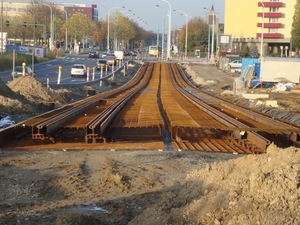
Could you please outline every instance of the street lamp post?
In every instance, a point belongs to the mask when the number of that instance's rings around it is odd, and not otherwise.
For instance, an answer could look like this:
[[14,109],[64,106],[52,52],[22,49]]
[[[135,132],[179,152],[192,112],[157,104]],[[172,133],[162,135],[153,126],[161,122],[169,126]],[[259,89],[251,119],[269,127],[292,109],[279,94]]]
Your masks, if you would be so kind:
[[51,6],[49,4],[42,2],[38,2],[41,4],[43,4],[49,7],[50,9],[51,16],[50,19],[51,19],[50,24],[50,47],[49,45],[51,51],[52,49],[53,51],[53,40],[54,42],[53,38],[54,39],[53,35],[54,37],[53,30],[53,15]]
[[168,35],[167,46],[168,44],[167,49],[167,58],[170,59],[170,49],[171,45],[170,47],[171,43],[171,16],[172,8],[170,3],[166,0],[161,0],[168,3],[169,5],[169,15],[167,16],[169,16],[168,20],[169,18],[168,29]]
[[188,15],[184,12],[179,10],[175,10],[175,9],[173,10],[184,14],[186,18],[186,24],[185,39],[185,57],[187,57],[187,42],[188,28],[188,17],[192,17]]
[[3,53],[3,0],[1,2],[1,56]]
[[35,52],[35,42],[36,36],[35,31],[36,33],[35,26],[36,28],[35,23],[35,18],[36,10],[36,6],[34,3],[34,7],[33,20],[33,40],[32,55],[32,70],[34,73],[34,68],[35,60],[34,62]]
[[262,18],[261,33],[261,51],[260,49],[261,53],[261,58],[264,54],[263,53],[263,46],[264,32],[263,34],[264,30],[263,32],[264,28],[264,4],[262,1],[260,2],[262,6]]
[[[113,44],[114,42],[113,49],[114,51],[119,50],[118,37],[119,35],[118,31],[119,21],[119,14],[115,15],[114,33],[114,40]],[[131,12],[130,8],[129,10],[124,9],[126,10],[119,11],[119,13],[126,12]]]
[[212,35],[211,48],[211,57],[213,60],[214,56],[214,36],[215,20],[215,15],[214,6],[212,5],[211,9],[205,8],[204,9],[210,10],[211,13],[212,11],[213,17],[212,31]]
[[65,39],[65,48],[66,52],[68,48],[68,38],[67,27],[67,23],[68,19],[67,12],[68,11],[64,10],[66,17],[66,24]]
[[110,34],[109,30],[110,26],[109,28],[110,23],[109,20],[110,11],[114,9],[122,8],[126,8],[123,6],[117,6],[119,7],[114,7],[110,9],[109,8],[108,14],[108,18],[107,19],[108,23],[107,38],[107,50],[111,49],[110,48],[110,43],[109,38],[110,40],[109,32]]
[[106,0],[104,0],[103,11],[103,17],[104,21],[105,19],[106,15],[105,17],[106,13]]

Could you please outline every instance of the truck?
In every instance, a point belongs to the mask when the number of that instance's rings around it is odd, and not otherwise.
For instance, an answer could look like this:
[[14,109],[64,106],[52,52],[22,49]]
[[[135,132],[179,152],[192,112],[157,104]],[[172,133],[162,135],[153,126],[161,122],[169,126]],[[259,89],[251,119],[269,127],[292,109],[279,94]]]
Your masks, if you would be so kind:
[[124,51],[115,51],[114,53],[117,60],[124,60]]
[[261,59],[260,68],[260,79],[262,82],[266,82],[277,83],[281,81],[289,82],[298,84],[299,83],[300,75],[299,77],[300,71],[300,59],[298,58],[278,57],[264,57]]

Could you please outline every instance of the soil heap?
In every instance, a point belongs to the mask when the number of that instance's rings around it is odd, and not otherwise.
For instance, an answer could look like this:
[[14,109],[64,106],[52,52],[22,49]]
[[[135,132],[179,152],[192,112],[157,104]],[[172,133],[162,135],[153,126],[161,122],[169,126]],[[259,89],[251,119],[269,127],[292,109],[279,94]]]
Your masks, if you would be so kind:
[[90,224],[99,225],[106,224],[151,225],[155,224],[182,225],[186,224],[199,225],[254,225],[294,225],[300,223],[300,153],[299,148],[290,147],[284,150],[270,144],[266,154],[260,155],[239,155],[220,153],[209,153],[189,151],[146,151],[39,151],[31,152],[9,151],[0,151],[0,225],[34,225],[38,224],[49,225],[81,225]]

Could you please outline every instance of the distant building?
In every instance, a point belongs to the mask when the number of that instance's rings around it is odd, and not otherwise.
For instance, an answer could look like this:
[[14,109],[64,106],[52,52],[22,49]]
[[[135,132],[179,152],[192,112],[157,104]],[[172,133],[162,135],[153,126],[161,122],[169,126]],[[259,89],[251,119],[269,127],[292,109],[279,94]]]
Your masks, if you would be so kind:
[[[205,21],[209,26],[210,32],[214,34],[214,40],[216,40],[216,45],[212,46],[211,43],[211,39],[207,51],[211,53],[211,50],[214,54],[218,49],[218,46],[220,46],[220,44],[219,42],[221,33],[223,33],[223,27],[224,26],[220,27],[219,20],[219,13],[214,11],[214,7],[213,4],[210,11],[206,13]],[[212,48],[213,46],[213,50]],[[211,38],[212,40],[212,37]]]
[[[91,21],[99,22],[98,21],[98,14],[97,5],[93,4],[89,7],[86,6],[86,4],[80,4],[64,3],[62,4],[54,4],[55,6],[61,10],[66,10],[68,14],[68,18],[69,18],[76,12],[77,12],[81,13]],[[31,5],[33,1],[31,0],[12,0],[8,2],[3,2],[3,16],[4,16],[8,18],[12,18],[20,14],[21,13],[26,13],[27,11],[27,7]]]
[[8,18],[12,18],[18,15],[21,13],[27,12],[27,6],[29,6],[30,5],[32,1],[30,0],[22,0],[18,1],[14,0],[13,2],[13,0],[8,2],[3,2],[3,16],[7,17]]
[[86,5],[84,4],[73,4],[67,3],[63,5],[68,14],[68,18],[70,18],[73,14],[77,13],[81,13],[82,14],[91,21],[99,22],[98,21],[98,14],[97,5],[93,4],[92,5],[91,7],[86,7]]
[[294,8],[296,1],[288,0],[271,0],[267,1],[251,0],[225,0],[225,28],[224,33],[230,38],[223,38],[229,42],[224,45],[223,42],[222,49],[226,45],[226,50],[230,49],[230,51],[242,51],[246,45],[249,46],[250,53],[265,55],[278,54],[282,53],[287,56],[291,54],[291,32],[294,12]]

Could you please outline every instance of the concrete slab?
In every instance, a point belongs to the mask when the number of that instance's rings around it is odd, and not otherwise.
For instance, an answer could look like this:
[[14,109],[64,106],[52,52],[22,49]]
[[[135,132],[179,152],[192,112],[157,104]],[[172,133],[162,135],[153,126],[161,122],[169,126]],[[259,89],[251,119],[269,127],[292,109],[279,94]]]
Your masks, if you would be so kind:
[[242,94],[242,97],[248,99],[264,99],[269,98],[269,94]]

